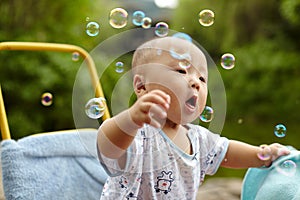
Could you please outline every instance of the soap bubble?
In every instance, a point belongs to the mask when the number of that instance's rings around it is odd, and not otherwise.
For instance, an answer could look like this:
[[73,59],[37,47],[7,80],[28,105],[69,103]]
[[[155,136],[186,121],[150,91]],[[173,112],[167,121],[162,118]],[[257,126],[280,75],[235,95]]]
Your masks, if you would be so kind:
[[185,33],[180,32],[173,34],[172,37],[179,38],[192,42],[192,38],[187,34]]
[[190,61],[189,61],[185,59],[184,60],[180,60],[179,62],[179,66],[182,68],[186,69],[190,68],[191,64]]
[[72,60],[74,61],[78,61],[80,57],[80,54],[77,52],[73,52],[72,55]]
[[91,36],[93,37],[98,35],[100,29],[100,25],[96,22],[92,22],[94,21],[87,23],[86,27],[86,31],[87,35]]
[[178,60],[184,60],[184,59],[188,61],[191,61],[191,56],[189,52],[189,49],[183,49],[185,48],[177,49],[173,48],[175,47],[171,47],[169,52],[172,57]]
[[158,22],[155,27],[155,34],[160,37],[164,37],[168,35],[169,29],[169,27],[167,23],[163,22]]
[[286,131],[287,131],[286,127],[282,124],[277,124],[274,129],[274,132],[275,136],[279,137],[280,138],[285,137],[286,135]]
[[104,115],[106,106],[106,102],[105,98],[101,97],[97,98],[93,98],[88,101],[85,106],[85,111],[87,116],[92,119],[98,119]]
[[223,68],[228,70],[233,68],[235,65],[235,59],[234,55],[233,55],[229,53],[226,53],[222,55],[221,60],[221,65]]
[[52,105],[53,101],[53,95],[51,93],[47,92],[45,93],[43,93],[41,97],[41,102],[43,106],[48,106]]
[[214,12],[208,9],[206,9],[201,11],[200,10],[199,17],[199,23],[203,26],[211,26],[214,22]]
[[142,27],[145,29],[149,29],[151,27],[152,23],[152,19],[149,17],[145,17],[144,19],[143,17],[142,23]]
[[296,163],[294,161],[290,160],[285,160],[285,161],[276,166],[276,168],[277,172],[278,172],[286,176],[292,176],[296,173],[297,167]]
[[115,64],[116,68],[115,70],[117,73],[121,73],[124,72],[124,66],[123,62],[119,62],[121,61],[115,63],[117,64]]
[[272,156],[271,152],[271,148],[267,145],[263,144],[265,145],[260,145],[260,149],[259,153],[257,153],[258,158],[263,161],[270,160],[271,158],[271,154]]
[[114,28],[122,28],[126,26],[127,24],[127,19],[128,15],[127,11],[122,8],[116,8],[112,10],[111,11],[109,17],[109,24]]
[[143,20],[145,17],[145,13],[142,11],[135,11],[132,16],[132,20],[133,24],[137,26],[141,26],[143,24]]
[[199,118],[200,118],[200,120],[204,122],[208,122],[212,121],[213,117],[213,113],[214,113],[213,109],[209,106],[205,106],[205,107]]

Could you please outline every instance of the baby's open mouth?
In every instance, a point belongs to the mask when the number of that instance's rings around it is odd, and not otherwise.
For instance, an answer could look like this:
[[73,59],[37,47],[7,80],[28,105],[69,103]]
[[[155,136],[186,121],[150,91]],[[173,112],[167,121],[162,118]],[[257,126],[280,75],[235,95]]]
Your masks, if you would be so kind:
[[186,105],[187,105],[192,108],[195,108],[197,100],[197,96],[193,96],[186,101]]

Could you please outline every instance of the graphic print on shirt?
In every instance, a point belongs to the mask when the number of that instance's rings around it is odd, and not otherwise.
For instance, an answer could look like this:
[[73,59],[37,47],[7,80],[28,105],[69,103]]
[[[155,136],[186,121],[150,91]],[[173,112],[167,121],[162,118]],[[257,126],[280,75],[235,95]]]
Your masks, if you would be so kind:
[[216,152],[215,154],[209,154],[207,155],[206,164],[213,164],[213,159],[217,156]]
[[160,176],[157,177],[158,180],[157,181],[156,185],[154,187],[157,193],[162,191],[165,194],[169,193],[171,191],[171,187],[172,183],[174,180],[175,179],[170,176],[173,174],[172,171],[167,171],[169,172],[163,171],[162,171]]
[[130,193],[126,196],[126,200],[143,200],[137,196],[135,196],[132,192]]
[[123,188],[127,189],[128,187],[128,182],[126,177],[122,176],[121,177],[119,183],[121,188]]

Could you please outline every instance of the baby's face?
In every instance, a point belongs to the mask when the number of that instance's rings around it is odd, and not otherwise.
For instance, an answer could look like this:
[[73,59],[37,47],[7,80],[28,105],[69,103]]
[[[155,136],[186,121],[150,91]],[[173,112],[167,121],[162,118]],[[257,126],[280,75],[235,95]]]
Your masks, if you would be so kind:
[[175,123],[185,124],[194,121],[201,113],[205,107],[207,96],[207,87],[208,75],[206,58],[205,57],[201,50],[191,43],[187,41],[180,40],[172,44],[168,44],[166,50],[159,47],[154,51],[157,51],[157,55],[153,57],[153,61],[145,66],[145,72],[144,76],[145,80],[145,86],[148,91],[156,89],[162,90],[171,96],[171,101],[170,108],[168,112],[168,118]]

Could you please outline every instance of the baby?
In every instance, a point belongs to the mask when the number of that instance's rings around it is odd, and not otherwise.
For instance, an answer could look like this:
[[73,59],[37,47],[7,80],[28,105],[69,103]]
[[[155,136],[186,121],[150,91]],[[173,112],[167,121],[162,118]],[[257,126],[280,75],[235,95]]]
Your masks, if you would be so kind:
[[270,166],[272,161],[283,155],[289,154],[289,150],[282,145],[278,144],[265,145],[258,147],[226,138],[214,133],[203,127],[191,123],[201,114],[206,104],[208,89],[208,75],[207,62],[204,54],[196,45],[189,41],[174,37],[165,37],[151,40],[138,47],[133,56],[132,66],[134,90],[138,100],[129,108],[102,123],[99,129],[97,143],[99,159],[110,176],[107,180],[100,199],[170,199],[174,200],[195,199],[198,189],[206,174],[213,175],[220,166],[234,168],[242,168]]

